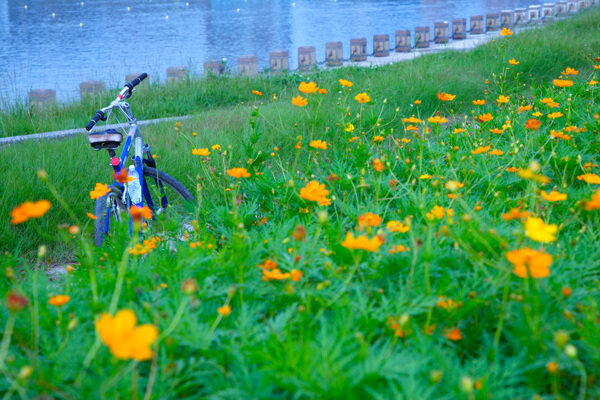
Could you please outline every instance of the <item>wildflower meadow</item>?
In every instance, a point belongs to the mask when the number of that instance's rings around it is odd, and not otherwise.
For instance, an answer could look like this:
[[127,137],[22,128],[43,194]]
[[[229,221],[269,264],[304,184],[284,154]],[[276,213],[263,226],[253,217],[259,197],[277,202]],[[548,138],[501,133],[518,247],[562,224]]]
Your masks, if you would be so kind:
[[[525,85],[528,65],[510,50],[514,32],[505,29],[489,47],[501,60],[499,69],[489,73],[477,94],[449,90],[441,79],[436,90],[410,98],[408,110],[348,77],[324,83],[306,77],[283,95],[255,87],[247,121],[250,130],[233,147],[215,139],[209,142],[185,122],[168,128],[185,142],[187,185],[198,201],[191,211],[175,220],[147,209],[132,212],[133,235],[127,221],[117,226],[100,249],[95,247],[88,228],[96,215],[73,212],[68,200],[55,187],[58,177],[42,169],[32,178],[51,195],[11,205],[10,228],[36,227],[56,209],[65,210],[65,223],[51,229],[74,253],[63,274],[49,275],[42,267],[48,250],[42,241],[30,261],[8,251],[0,257],[1,328],[0,361],[0,391],[8,398],[141,398],[454,399],[600,399],[600,245],[600,172],[598,156],[600,132],[600,48],[580,65],[560,65],[560,74]],[[106,181],[84,187],[87,202],[107,192]],[[286,104],[285,113],[262,113],[274,102]],[[425,97],[434,111],[423,112]],[[270,131],[270,145],[265,145],[264,132]]]

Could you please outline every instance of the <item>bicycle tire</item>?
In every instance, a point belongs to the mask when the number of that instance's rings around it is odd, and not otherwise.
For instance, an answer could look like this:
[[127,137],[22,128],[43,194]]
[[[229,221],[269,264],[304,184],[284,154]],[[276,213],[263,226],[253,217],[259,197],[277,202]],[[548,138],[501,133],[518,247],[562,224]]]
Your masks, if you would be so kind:
[[[120,214],[125,211],[126,208],[120,199],[120,194],[114,187],[111,192],[96,199],[95,212],[96,217],[94,230],[95,234],[95,242],[98,247],[101,247],[105,238],[105,229],[108,217],[109,228],[111,218],[119,218]],[[170,175],[160,170],[147,166],[143,166],[143,175],[145,179],[147,178],[161,182],[169,188],[183,200],[196,205],[196,200],[188,190],[183,185]],[[117,202],[116,206],[121,208],[121,210],[108,209],[107,204],[107,200],[113,196]],[[155,204],[160,204],[160,201],[154,201]],[[112,211],[113,215],[110,214]]]

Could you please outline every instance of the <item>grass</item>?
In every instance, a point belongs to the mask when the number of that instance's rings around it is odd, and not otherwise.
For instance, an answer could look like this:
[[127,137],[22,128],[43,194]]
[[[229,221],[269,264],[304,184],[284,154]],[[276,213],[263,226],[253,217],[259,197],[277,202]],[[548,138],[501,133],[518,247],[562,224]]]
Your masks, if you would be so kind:
[[[47,394],[65,398],[91,397],[108,398],[465,398],[597,398],[600,364],[598,291],[600,199],[597,183],[600,99],[594,57],[600,57],[600,11],[593,10],[571,19],[502,39],[467,53],[441,53],[398,64],[369,69],[350,68],[253,80],[223,78],[221,86],[245,85],[243,90],[262,90],[262,98],[243,94],[245,103],[199,111],[189,120],[150,127],[144,132],[160,167],[196,191],[200,205],[188,230],[162,231],[158,222],[143,237],[161,239],[144,257],[129,253],[140,238],[120,225],[103,249],[92,249],[86,213],[94,207],[88,195],[95,183],[110,180],[108,168],[88,168],[107,164],[106,154],[91,152],[84,138],[23,144],[1,149],[0,169],[4,171],[0,201],[2,245],[0,291],[14,309],[20,295],[29,301],[23,312],[0,309],[5,325],[0,354],[0,391],[24,397]],[[140,357],[146,346],[131,347],[127,335],[108,338],[99,317],[129,308],[141,323],[154,325],[160,336],[137,333],[153,344],[152,358]],[[13,227],[7,217],[12,208],[26,200],[50,199],[54,205],[46,215]],[[51,282],[41,268],[48,260],[73,259],[73,271]],[[573,87],[559,88],[551,84],[568,66],[578,70]],[[71,218],[35,173],[41,168],[75,217]],[[297,83],[309,78],[328,90],[328,94],[300,94]],[[252,176],[237,179],[226,173],[232,167],[245,167]],[[70,301],[61,307],[47,303],[56,294],[70,295]],[[299,94],[309,100],[305,107],[292,106],[290,99]],[[211,148],[208,158],[191,155],[191,148]],[[186,84],[154,89],[185,93]],[[438,90],[456,95],[453,101],[440,102]],[[81,226],[81,233],[69,234],[60,224]],[[568,195],[563,201],[546,200],[552,191]],[[438,113],[449,120],[440,125],[427,120]],[[312,140],[327,141],[326,150],[309,146]],[[363,105],[353,98],[366,92],[371,100]],[[340,86],[339,77],[354,82],[351,88]],[[146,359],[135,362],[118,350]],[[554,108],[540,101],[547,97],[559,105]],[[402,122],[413,114],[423,122]],[[578,37],[577,48],[563,38]],[[324,187],[310,192],[311,180]],[[497,104],[500,94],[509,98],[507,104]],[[401,232],[394,232],[390,223],[402,224]],[[474,106],[474,99],[485,99],[486,105]],[[220,86],[204,80],[193,84]],[[478,117],[490,112],[491,122]],[[534,119],[542,122],[536,130],[531,124]],[[510,67],[512,57],[521,63]]]

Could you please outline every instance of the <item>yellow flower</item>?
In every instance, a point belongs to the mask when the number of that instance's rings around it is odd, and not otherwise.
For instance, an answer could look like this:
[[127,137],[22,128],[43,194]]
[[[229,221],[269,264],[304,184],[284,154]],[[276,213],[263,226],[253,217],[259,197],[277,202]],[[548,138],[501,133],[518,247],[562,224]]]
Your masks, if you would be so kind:
[[574,83],[573,81],[567,80],[558,79],[554,79],[553,81],[553,85],[559,87],[569,87],[573,85]]
[[474,100],[471,102],[475,105],[485,105],[485,100],[481,99],[477,99],[479,100]]
[[592,79],[592,80],[589,81],[588,84],[589,85],[593,86],[594,85],[598,84],[598,81]]
[[496,149],[493,150],[487,153],[490,155],[496,155],[500,156],[504,154],[504,152],[500,150]]
[[222,306],[217,309],[218,314],[225,317],[229,315],[231,312],[231,307],[227,304]]
[[32,202],[28,201],[16,207],[12,210],[10,214],[11,218],[11,225],[19,224],[24,222],[31,218],[39,218],[43,216],[51,207],[51,203],[46,200],[41,200],[36,202]]
[[59,307],[64,305],[70,301],[70,296],[64,295],[60,295],[60,294],[50,298],[48,302],[51,305]]
[[355,100],[360,103],[367,103],[371,101],[370,97],[365,93],[363,92],[364,93],[360,93],[354,97]]
[[409,117],[411,118],[403,118],[402,121],[404,123],[416,124],[417,123],[422,123],[423,121],[413,116]]
[[546,116],[549,118],[554,119],[562,117],[564,115],[560,112],[553,112],[555,113],[551,113]]
[[383,162],[379,159],[375,159],[372,163],[374,169],[378,172],[379,172],[383,171],[385,167]]
[[368,212],[363,215],[358,216],[358,224],[360,229],[364,228],[365,226],[374,227],[380,224],[382,220],[381,219],[377,214],[374,214],[370,212]]
[[464,184],[460,182],[452,180],[450,180],[446,182],[445,187],[448,190],[452,192],[456,191],[461,188],[464,187]]
[[105,195],[111,191],[111,187],[110,189],[107,184],[96,183],[94,190],[90,192],[90,198],[92,199],[96,199]]
[[525,230],[526,236],[535,241],[544,243],[547,242],[552,242],[557,240],[555,235],[559,227],[555,224],[547,224],[540,218],[528,217],[525,223]]
[[192,153],[193,155],[204,156],[208,156],[211,154],[208,148],[202,148],[198,149],[192,149]]
[[313,180],[300,190],[300,197],[306,200],[316,202],[323,206],[327,206],[331,204],[331,199],[325,197],[329,195],[329,191],[326,189],[324,184],[321,184],[317,181]]
[[307,103],[307,99],[300,96],[299,96],[292,98],[292,104],[297,105],[295,106],[301,107],[305,106]]
[[351,232],[347,232],[345,240],[340,244],[344,247],[349,248],[347,249],[363,250],[371,252],[377,252],[383,241],[378,235],[370,239],[365,236],[359,236],[355,238]]
[[325,141],[319,140],[312,140],[309,145],[311,147],[324,150],[327,149],[327,144]]
[[137,321],[136,317],[133,311],[128,309],[124,309],[117,312],[114,317],[107,313],[103,313],[100,318],[96,321],[95,326],[103,342],[114,356],[122,360],[134,359],[138,361],[144,361],[152,358],[153,352],[150,346],[158,338],[158,330],[154,325],[148,324],[141,325],[136,327]]
[[404,233],[409,231],[410,230],[410,226],[402,223],[402,222],[393,220],[395,221],[389,221],[386,225],[387,230],[391,232],[397,232]]
[[446,210],[442,207],[435,205],[431,210],[430,212],[426,214],[426,218],[429,220],[439,219],[443,218],[446,213]]
[[514,65],[518,65],[520,62],[513,58],[514,59],[509,60],[509,64]]
[[423,180],[427,179],[431,180],[432,178],[432,176],[428,174],[424,174],[419,176],[419,180]]
[[455,99],[456,95],[452,95],[447,93],[438,91],[437,95],[438,99],[442,101],[443,102],[448,101],[452,101]]
[[509,102],[509,98],[503,95],[501,95],[497,98],[496,102],[499,104],[503,103],[505,104]]
[[513,264],[514,268],[513,272],[518,276],[522,278],[526,278],[530,276],[533,278],[543,278],[550,275],[549,267],[552,263],[552,256],[542,251],[534,250],[526,246],[525,248],[511,251],[507,253],[506,258]]
[[238,167],[230,169],[227,170],[227,174],[235,178],[239,179],[243,177],[244,178],[248,178],[251,176],[245,168],[241,168]]
[[581,175],[577,176],[577,179],[585,181],[586,183],[595,184],[600,184],[600,176],[597,175],[593,173],[588,173]]
[[347,80],[341,79],[338,80],[341,85],[347,87],[352,87],[353,85],[353,83]]
[[354,125],[351,123],[349,123],[345,125],[344,130],[347,132],[353,132],[355,129]]
[[315,93],[318,89],[317,84],[314,82],[305,83],[307,82],[301,82],[299,85],[298,90],[302,92],[302,93],[309,94]]
[[568,67],[565,69],[566,70],[561,72],[562,75],[578,75],[578,73],[579,71],[569,67]]
[[461,133],[466,131],[466,129],[456,128],[455,128],[453,132],[455,134]]
[[527,105],[525,106],[519,106],[518,108],[518,112],[519,114],[524,111],[528,111],[532,109],[532,105]]
[[221,149],[221,146],[218,144],[216,144],[212,146],[211,149],[217,151]]
[[448,121],[446,118],[442,117],[436,115],[436,116],[428,118],[428,121],[431,123],[440,124],[448,122]]
[[502,27],[501,33],[500,31],[501,36],[508,36],[513,35],[513,32],[509,29],[505,27],[503,29]]
[[563,201],[567,199],[567,194],[560,193],[554,190],[549,193],[544,192],[543,190],[541,193],[542,198],[547,201],[554,202]]

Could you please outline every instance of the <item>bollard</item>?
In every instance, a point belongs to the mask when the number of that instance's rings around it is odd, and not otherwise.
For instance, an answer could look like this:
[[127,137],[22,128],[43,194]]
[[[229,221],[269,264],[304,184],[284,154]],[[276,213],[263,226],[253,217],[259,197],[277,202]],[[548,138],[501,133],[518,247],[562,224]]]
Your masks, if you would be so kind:
[[578,6],[578,2],[576,1],[568,1],[567,4],[567,12],[568,14],[572,14],[577,13],[579,8]]
[[498,13],[492,13],[486,15],[486,32],[496,31],[500,29],[500,17]]
[[395,52],[410,52],[411,48],[411,30],[397,30],[395,33]]
[[523,8],[516,8],[515,11],[515,25],[521,25],[526,24],[528,20],[527,17],[527,9]]
[[80,98],[84,99],[83,98],[87,96],[97,96],[105,91],[105,83],[102,81],[93,80],[80,83]]
[[528,17],[529,23],[539,23],[540,21],[540,15],[541,7],[538,5],[533,5],[528,7]]
[[179,66],[173,66],[175,67],[171,67],[167,68],[167,82],[175,82],[187,79],[189,71],[187,67]]
[[339,66],[343,65],[343,46],[342,42],[338,41],[339,42],[326,42],[326,66]]
[[389,56],[389,34],[379,34],[373,36],[373,53],[374,57],[385,57]]
[[56,91],[52,89],[36,89],[29,91],[28,95],[30,107],[35,107],[42,108],[54,105],[56,105]]
[[553,19],[554,17],[555,11],[555,7],[553,3],[544,3],[542,7],[542,16],[543,22],[547,22]]
[[449,23],[446,21],[439,21],[434,23],[434,43],[439,44],[444,44],[448,42],[449,38]]
[[555,16],[558,17],[564,17],[567,13],[567,2],[563,1],[559,1],[561,2],[557,2],[555,6]]
[[211,60],[212,61],[207,61],[203,64],[204,68],[204,71],[205,75],[223,75],[225,72],[226,63],[222,61],[217,61]]
[[367,38],[355,38],[350,40],[350,60],[354,62],[363,61],[367,59]]
[[466,38],[466,19],[464,18],[459,18],[457,19],[453,19],[452,22],[452,39],[455,40],[461,40]]
[[470,19],[470,33],[471,35],[478,34],[482,34],[484,33],[483,24],[483,18],[485,18],[481,15],[477,15],[475,16],[471,16]]
[[313,46],[303,46],[298,48],[298,66],[299,70],[304,71],[312,69],[316,66],[316,48]]
[[238,57],[237,61],[238,67],[238,74],[245,76],[253,76],[258,74],[258,59],[256,56],[248,55]]
[[269,69],[271,73],[278,73],[290,70],[289,69],[289,51],[274,51],[269,53]]
[[423,26],[419,27],[415,27],[415,48],[428,48],[430,45],[430,27],[428,26]]
[[500,15],[500,19],[501,27],[504,28],[511,28],[514,26],[515,22],[515,11],[509,10],[503,10]]

